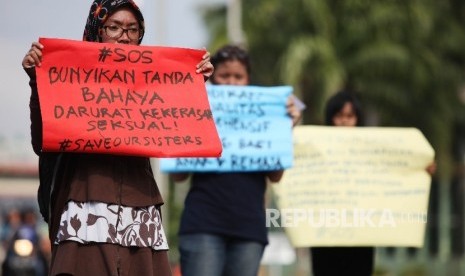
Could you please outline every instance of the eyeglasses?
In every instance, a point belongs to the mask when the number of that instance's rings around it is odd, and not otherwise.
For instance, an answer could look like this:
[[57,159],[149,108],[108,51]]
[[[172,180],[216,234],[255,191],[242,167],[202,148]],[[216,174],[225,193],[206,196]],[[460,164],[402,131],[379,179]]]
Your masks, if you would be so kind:
[[114,25],[110,25],[108,26],[104,26],[103,28],[107,36],[113,39],[117,39],[120,38],[126,31],[127,36],[132,40],[137,40],[141,37],[139,28],[133,27],[126,29],[122,27]]

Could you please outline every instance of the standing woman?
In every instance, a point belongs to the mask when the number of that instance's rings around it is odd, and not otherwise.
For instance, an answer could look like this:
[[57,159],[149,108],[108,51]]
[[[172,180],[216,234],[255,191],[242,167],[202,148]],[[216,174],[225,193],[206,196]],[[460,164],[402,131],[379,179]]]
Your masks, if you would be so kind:
[[[313,247],[310,249],[313,274],[315,276],[327,276],[344,275],[371,276],[374,268],[374,257],[375,247]],[[325,124],[329,126],[342,127],[356,127],[363,126],[363,114],[360,102],[353,94],[347,91],[341,91],[330,98],[327,103],[325,110]],[[432,176],[436,171],[436,163],[432,162],[425,170]]]
[[[50,214],[43,217],[49,222],[49,236],[52,243],[52,257],[50,275],[75,275],[79,276],[102,275],[135,275],[139,276],[162,275],[172,275],[167,255],[168,245],[161,223],[160,208],[163,202],[152,171],[149,158],[141,157],[98,154],[86,154],[64,153],[58,154],[42,152],[42,122],[34,67],[41,65],[43,45],[34,41],[23,60],[22,65],[29,77],[31,90],[30,107],[32,146],[39,159],[40,166],[45,166],[52,156],[57,160],[49,169],[53,171],[52,191],[45,199],[50,205]],[[84,41],[128,44],[137,46],[141,43],[145,30],[142,13],[132,0],[97,0],[92,3],[84,32]],[[212,74],[213,68],[208,51],[197,66],[197,73],[202,73],[206,79]]]
[[[282,176],[283,170],[278,171],[244,172],[218,172],[192,173],[191,186],[186,198],[179,231],[181,263],[181,269],[183,276],[256,276],[259,270],[260,263],[265,247],[268,243],[265,219],[265,193],[268,179],[272,182],[278,182]],[[212,84],[225,85],[250,85],[250,63],[248,53],[237,46],[227,45],[220,49],[210,60],[216,69],[211,79]],[[300,119],[300,112],[291,97],[288,103],[288,112],[295,124]],[[170,174],[175,182],[186,180],[190,174],[187,173]]]
[[[314,276],[330,276],[343,275],[366,276],[372,275],[374,262],[374,247],[311,247],[311,261]],[[325,124],[329,126],[344,127],[355,127],[363,125],[363,117],[361,105],[357,98],[352,94],[346,91],[343,91],[336,94],[328,100],[325,110]]]

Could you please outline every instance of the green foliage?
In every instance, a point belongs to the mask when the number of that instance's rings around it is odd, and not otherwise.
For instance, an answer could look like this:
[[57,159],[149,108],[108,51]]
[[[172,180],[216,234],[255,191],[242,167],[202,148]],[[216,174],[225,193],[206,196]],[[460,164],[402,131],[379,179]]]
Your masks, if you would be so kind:
[[[349,89],[359,94],[368,109],[376,114],[376,125],[415,127],[419,128],[436,149],[440,172],[447,176],[452,165],[452,146],[455,131],[465,126],[465,109],[458,95],[463,85],[465,61],[465,4],[458,0],[437,1],[433,0],[294,0],[288,1],[274,0],[243,0],[243,24],[252,61],[253,82],[262,85],[292,84],[297,95],[304,100],[308,107],[304,115],[304,123],[322,124],[322,109],[327,98],[339,89]],[[218,41],[225,42],[226,34],[211,33],[217,38],[214,49],[218,48]],[[225,21],[225,10],[210,16]]]
[[209,52],[214,53],[218,49],[224,45],[228,43],[228,39],[226,29],[226,23],[225,19],[226,9],[224,6],[215,6],[205,12],[204,17],[207,26],[209,30],[210,36],[214,39],[210,43]]

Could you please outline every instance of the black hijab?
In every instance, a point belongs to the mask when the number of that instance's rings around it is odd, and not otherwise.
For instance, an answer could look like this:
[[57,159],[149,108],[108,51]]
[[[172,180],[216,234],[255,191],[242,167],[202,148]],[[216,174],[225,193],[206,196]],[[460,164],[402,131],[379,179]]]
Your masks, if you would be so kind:
[[138,21],[140,26],[141,34],[138,44],[140,44],[142,40],[145,31],[144,20],[143,16],[139,8],[133,0],[95,0],[92,4],[90,10],[89,15],[87,19],[83,37],[84,41],[96,42],[100,42],[99,31],[101,27],[102,29],[104,23],[109,16],[120,8],[123,7],[129,7],[134,13]]

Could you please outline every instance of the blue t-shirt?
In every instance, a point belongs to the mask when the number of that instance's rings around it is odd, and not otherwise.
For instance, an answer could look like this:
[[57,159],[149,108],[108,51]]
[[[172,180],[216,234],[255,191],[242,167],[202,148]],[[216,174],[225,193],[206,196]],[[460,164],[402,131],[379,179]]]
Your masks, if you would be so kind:
[[180,226],[180,234],[205,233],[216,234],[249,240],[257,241],[264,244],[268,244],[267,235],[267,231],[265,223],[265,212],[264,199],[266,188],[266,176],[264,172],[248,172],[246,173],[197,173],[193,174],[191,187],[186,198]]

